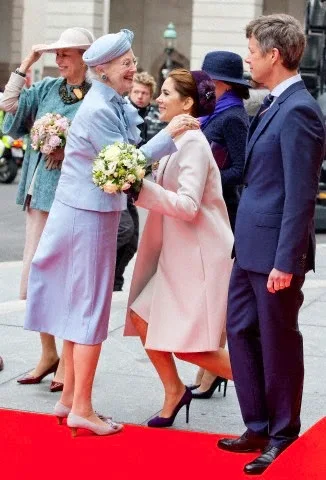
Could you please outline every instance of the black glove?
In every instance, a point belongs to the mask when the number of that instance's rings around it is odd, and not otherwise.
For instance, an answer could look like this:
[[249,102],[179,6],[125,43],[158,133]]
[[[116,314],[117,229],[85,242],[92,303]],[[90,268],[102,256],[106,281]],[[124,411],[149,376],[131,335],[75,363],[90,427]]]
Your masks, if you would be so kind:
[[124,191],[126,194],[129,200],[133,203],[136,201],[137,201],[139,194],[143,184],[143,180],[140,181],[131,185],[129,189]]

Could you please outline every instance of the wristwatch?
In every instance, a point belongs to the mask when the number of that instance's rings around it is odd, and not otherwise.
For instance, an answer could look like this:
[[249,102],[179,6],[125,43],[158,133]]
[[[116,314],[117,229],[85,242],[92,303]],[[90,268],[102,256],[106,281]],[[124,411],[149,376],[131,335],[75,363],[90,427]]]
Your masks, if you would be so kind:
[[26,73],[24,73],[20,71],[19,71],[18,67],[15,71],[15,73],[19,75],[24,78],[26,77]]

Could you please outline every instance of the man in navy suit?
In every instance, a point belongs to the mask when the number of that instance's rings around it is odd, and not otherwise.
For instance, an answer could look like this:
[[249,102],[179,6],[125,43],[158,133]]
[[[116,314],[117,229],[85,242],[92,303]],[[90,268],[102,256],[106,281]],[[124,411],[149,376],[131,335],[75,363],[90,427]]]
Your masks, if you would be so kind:
[[303,301],[302,287],[306,272],[314,268],[315,247],[314,226],[314,209],[320,169],[324,155],[325,131],[323,116],[316,102],[308,92],[298,72],[299,65],[305,46],[305,35],[300,23],[288,14],[262,16],[249,23],[246,32],[249,43],[249,54],[246,61],[249,65],[253,80],[263,84],[272,95],[254,118],[249,130],[244,177],[244,187],[238,210],[235,229],[235,261],[230,283],[227,322],[228,342],[235,385],[244,422],[248,430],[238,439],[223,439],[218,442],[218,447],[235,452],[248,452],[262,450],[262,454],[243,468],[247,474],[261,474],[275,459],[278,455],[298,437],[300,429],[300,414],[304,373],[302,337],[298,327],[298,313]]

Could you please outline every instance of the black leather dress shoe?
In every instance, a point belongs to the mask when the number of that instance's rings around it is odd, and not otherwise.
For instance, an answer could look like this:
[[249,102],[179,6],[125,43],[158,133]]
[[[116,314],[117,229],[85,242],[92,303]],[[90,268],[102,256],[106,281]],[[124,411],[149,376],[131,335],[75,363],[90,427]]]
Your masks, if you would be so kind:
[[266,437],[251,434],[250,432],[246,431],[242,436],[236,439],[232,439],[226,438],[221,439],[217,442],[217,446],[222,449],[232,452],[242,453],[253,452],[265,449],[269,441],[270,440]]
[[0,357],[0,371],[3,370],[4,366],[3,360],[1,356]]
[[269,446],[264,450],[262,454],[253,461],[245,465],[244,470],[245,474],[255,475],[259,475],[264,472],[286,447]]

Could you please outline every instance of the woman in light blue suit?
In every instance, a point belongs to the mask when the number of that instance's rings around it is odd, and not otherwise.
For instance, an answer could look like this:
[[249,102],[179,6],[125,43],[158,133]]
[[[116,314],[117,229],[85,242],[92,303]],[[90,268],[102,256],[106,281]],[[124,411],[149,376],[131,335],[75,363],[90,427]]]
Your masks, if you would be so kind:
[[[75,435],[77,428],[86,428],[101,436],[118,432],[123,427],[110,420],[96,415],[92,407],[92,387],[102,343],[107,336],[115,267],[117,234],[121,210],[126,209],[126,196],[122,194],[108,195],[92,183],[92,162],[103,146],[119,141],[137,144],[141,138],[137,126],[142,120],[135,109],[123,99],[122,95],[130,89],[133,76],[136,70],[136,62],[131,47],[133,33],[128,30],[123,30],[116,34],[109,34],[99,38],[83,56],[84,62],[89,66],[94,77],[92,87],[75,117],[69,132],[61,175],[52,209],[31,266],[26,314],[25,328],[49,333],[64,339],[65,369],[64,387],[60,401],[55,405],[55,413],[60,422],[67,416],[67,424]],[[188,128],[197,128],[197,122],[189,116],[182,115],[142,148],[146,157],[154,161],[177,150],[171,138]]]

